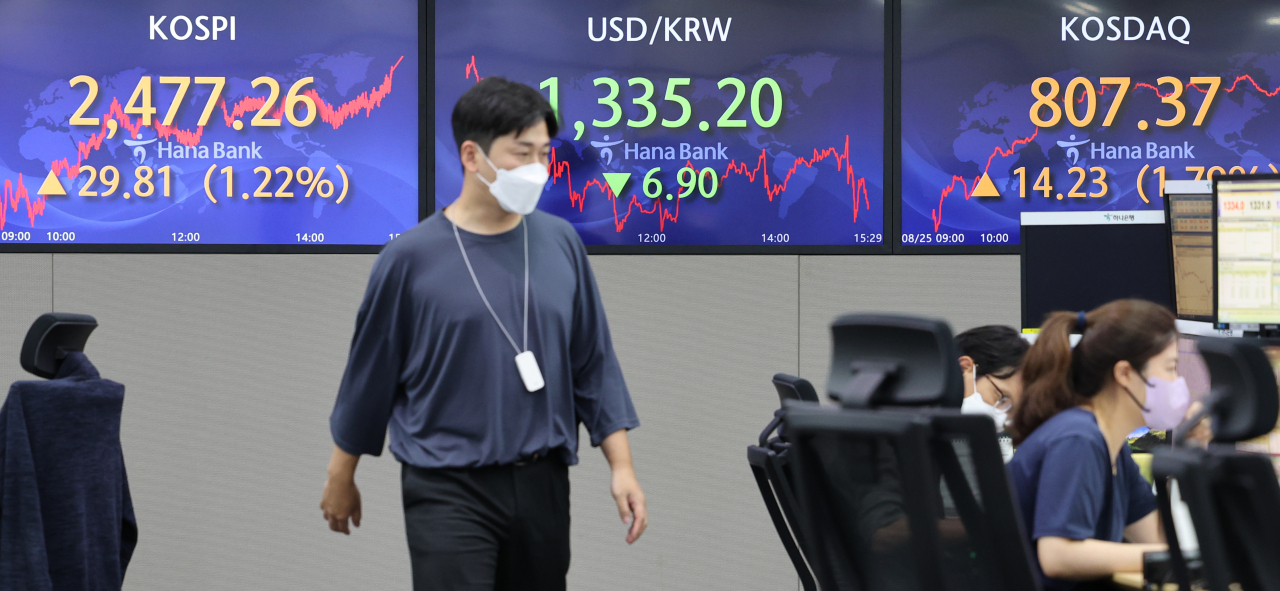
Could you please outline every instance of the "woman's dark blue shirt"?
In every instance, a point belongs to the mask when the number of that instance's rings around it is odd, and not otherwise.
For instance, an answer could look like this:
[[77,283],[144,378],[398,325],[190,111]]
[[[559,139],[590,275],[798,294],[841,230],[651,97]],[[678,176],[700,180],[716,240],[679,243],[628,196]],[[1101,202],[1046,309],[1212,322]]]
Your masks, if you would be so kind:
[[1059,413],[1037,428],[1019,447],[1008,468],[1019,506],[1030,537],[1034,567],[1046,590],[1073,590],[1079,586],[1077,582],[1046,578],[1040,568],[1036,541],[1043,537],[1060,537],[1074,540],[1095,539],[1114,542],[1122,542],[1125,528],[1156,510],[1156,502],[1149,483],[1143,478],[1126,445],[1121,448],[1113,476],[1106,442],[1093,413],[1081,408],[1072,408]]

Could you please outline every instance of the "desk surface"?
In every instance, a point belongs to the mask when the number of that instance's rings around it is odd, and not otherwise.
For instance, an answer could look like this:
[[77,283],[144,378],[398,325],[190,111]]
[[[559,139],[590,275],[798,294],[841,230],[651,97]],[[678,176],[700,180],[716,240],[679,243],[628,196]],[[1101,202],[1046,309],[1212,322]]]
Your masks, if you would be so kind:
[[[1113,575],[1112,580],[1117,588],[1126,590],[1141,591],[1144,589],[1144,581],[1142,573],[1120,573]],[[1163,591],[1178,591],[1178,586],[1175,584],[1165,584]]]
[[1138,591],[1142,591],[1144,582],[1142,573],[1119,573],[1114,575],[1112,580],[1118,588]]

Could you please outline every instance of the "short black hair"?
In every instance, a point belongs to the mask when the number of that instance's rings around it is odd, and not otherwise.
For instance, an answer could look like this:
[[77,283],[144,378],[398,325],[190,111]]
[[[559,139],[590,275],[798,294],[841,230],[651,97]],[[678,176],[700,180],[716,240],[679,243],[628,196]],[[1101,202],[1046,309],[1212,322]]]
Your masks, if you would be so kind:
[[487,77],[474,85],[456,102],[451,119],[454,137],[459,150],[465,141],[474,141],[487,153],[494,139],[515,131],[522,131],[534,126],[540,121],[545,121],[550,136],[554,137],[558,131],[556,113],[548,101],[536,90],[524,84],[497,77]]
[[960,354],[972,358],[978,367],[977,376],[989,375],[1011,368],[1018,369],[1031,345],[1015,329],[1002,325],[989,325],[971,329],[956,336],[955,341]]

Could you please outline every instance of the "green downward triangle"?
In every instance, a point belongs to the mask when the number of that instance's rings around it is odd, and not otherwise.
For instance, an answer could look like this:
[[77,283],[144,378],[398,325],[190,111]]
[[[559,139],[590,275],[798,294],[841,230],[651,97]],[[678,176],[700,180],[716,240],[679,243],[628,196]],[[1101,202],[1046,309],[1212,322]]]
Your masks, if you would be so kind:
[[631,173],[615,173],[605,172],[603,175],[615,197],[621,196],[622,189],[623,189],[629,180]]

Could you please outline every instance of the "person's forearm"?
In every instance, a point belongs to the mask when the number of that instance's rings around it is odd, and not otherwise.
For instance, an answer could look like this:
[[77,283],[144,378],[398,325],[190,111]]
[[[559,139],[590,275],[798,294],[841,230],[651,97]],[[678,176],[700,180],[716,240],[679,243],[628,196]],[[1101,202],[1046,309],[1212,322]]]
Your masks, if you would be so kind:
[[1138,521],[1126,527],[1125,532],[1125,539],[1131,542],[1138,543],[1163,543],[1165,542],[1158,511],[1153,511]]
[[1083,540],[1070,540],[1063,538],[1042,538],[1036,542],[1041,567],[1045,575],[1052,578],[1072,580],[1085,580],[1101,578],[1122,572],[1143,572],[1143,552],[1162,551],[1168,548],[1163,544],[1140,544],[1118,543],[1091,539]]
[[626,429],[621,429],[605,437],[600,446],[604,455],[612,470],[617,471],[621,469],[631,470],[633,469],[628,437]]
[[328,467],[328,478],[353,480],[357,465],[359,460],[359,456],[349,454],[335,444]]

